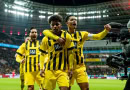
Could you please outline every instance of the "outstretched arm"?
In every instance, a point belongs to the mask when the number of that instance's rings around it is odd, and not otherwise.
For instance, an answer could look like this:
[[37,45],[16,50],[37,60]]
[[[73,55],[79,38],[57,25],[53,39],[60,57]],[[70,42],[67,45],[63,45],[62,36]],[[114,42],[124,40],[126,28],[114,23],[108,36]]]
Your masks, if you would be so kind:
[[107,25],[104,25],[104,30],[101,32],[97,34],[91,34],[87,32],[84,34],[83,40],[88,40],[86,39],[91,40],[100,40],[104,38],[111,29],[111,26],[109,24],[105,24]]

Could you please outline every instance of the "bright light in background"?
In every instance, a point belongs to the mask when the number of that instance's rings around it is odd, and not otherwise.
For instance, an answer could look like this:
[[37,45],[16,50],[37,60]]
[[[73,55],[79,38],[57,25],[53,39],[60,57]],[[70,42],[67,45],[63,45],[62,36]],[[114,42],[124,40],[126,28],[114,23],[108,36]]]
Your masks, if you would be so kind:
[[103,17],[110,17],[107,15],[103,15]]
[[7,8],[6,10],[5,8],[5,12],[8,12]]
[[39,11],[39,13],[47,13],[44,11]]
[[80,15],[88,13],[86,12],[81,12],[77,14],[79,14]]
[[[91,16],[83,17],[79,17],[77,18],[81,20],[82,19],[87,19],[85,18],[89,19],[100,18],[102,17],[100,15],[96,16]],[[107,16],[108,15],[104,16],[107,17]]]
[[27,36],[27,32],[25,32],[25,36]]
[[3,26],[3,28],[2,32],[5,33],[5,26]]
[[87,17],[77,17],[80,19],[85,19]]
[[52,16],[48,16],[48,20],[50,17]]
[[30,16],[31,17],[33,17],[32,13]]
[[27,11],[28,13],[29,9],[19,6],[14,5],[12,8],[17,10],[26,11]]
[[4,30],[1,32],[5,33],[5,30]]
[[53,14],[58,14],[58,12],[56,12]]
[[[20,12],[12,10],[9,10],[5,9],[5,12],[7,12],[17,15],[15,14],[25,16],[29,16],[29,14],[28,13]],[[31,17],[33,16],[31,15],[30,15]]]
[[17,32],[18,35],[20,35],[20,32]]
[[45,18],[45,16],[40,15],[39,18]]
[[48,14],[53,14],[53,12],[48,12]]
[[13,31],[11,29],[10,31],[10,35],[12,35]]
[[40,36],[42,36],[42,32],[40,32]]
[[87,14],[92,14],[99,13],[100,15],[101,11],[88,11]]
[[77,15],[77,13],[65,13],[68,15]]
[[71,15],[73,13],[67,13],[65,14]]
[[25,5],[26,3],[22,1],[15,0],[14,3],[20,5]]
[[5,3],[5,7],[8,7],[7,3],[6,5]]

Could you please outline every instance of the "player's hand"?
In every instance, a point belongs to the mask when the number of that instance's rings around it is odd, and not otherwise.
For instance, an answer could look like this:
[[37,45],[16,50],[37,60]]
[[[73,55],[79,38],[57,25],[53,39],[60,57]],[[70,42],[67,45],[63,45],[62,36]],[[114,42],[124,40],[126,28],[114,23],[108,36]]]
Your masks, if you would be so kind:
[[69,79],[71,79],[73,74],[73,70],[69,70],[68,73]]
[[66,41],[64,38],[60,38],[56,41],[62,46],[64,46]]
[[108,31],[112,30],[111,29],[111,26],[109,24],[105,24],[107,25],[104,25],[104,28]]
[[44,77],[45,73],[45,70],[43,69],[41,70],[40,71],[40,76],[43,77]]
[[23,65],[25,63],[25,59],[24,58],[21,62]]

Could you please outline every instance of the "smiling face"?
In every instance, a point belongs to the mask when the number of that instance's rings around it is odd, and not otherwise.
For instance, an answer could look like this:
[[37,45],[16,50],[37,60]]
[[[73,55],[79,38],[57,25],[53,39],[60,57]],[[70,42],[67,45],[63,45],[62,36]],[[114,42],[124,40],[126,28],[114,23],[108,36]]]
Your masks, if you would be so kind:
[[77,28],[77,20],[75,16],[70,16],[67,21],[66,23],[68,27],[68,28],[75,29]]

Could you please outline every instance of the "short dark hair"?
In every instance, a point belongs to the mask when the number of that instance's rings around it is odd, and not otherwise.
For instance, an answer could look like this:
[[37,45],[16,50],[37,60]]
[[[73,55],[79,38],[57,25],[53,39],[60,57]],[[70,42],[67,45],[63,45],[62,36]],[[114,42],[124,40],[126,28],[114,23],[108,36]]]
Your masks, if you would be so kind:
[[52,15],[49,19],[48,21],[50,25],[51,21],[57,21],[62,22],[63,20],[62,16],[60,15]]
[[32,29],[37,29],[35,27],[31,27],[28,32],[29,35]]
[[72,15],[68,15],[67,17],[66,15],[65,22],[67,22],[71,16],[74,16]]

